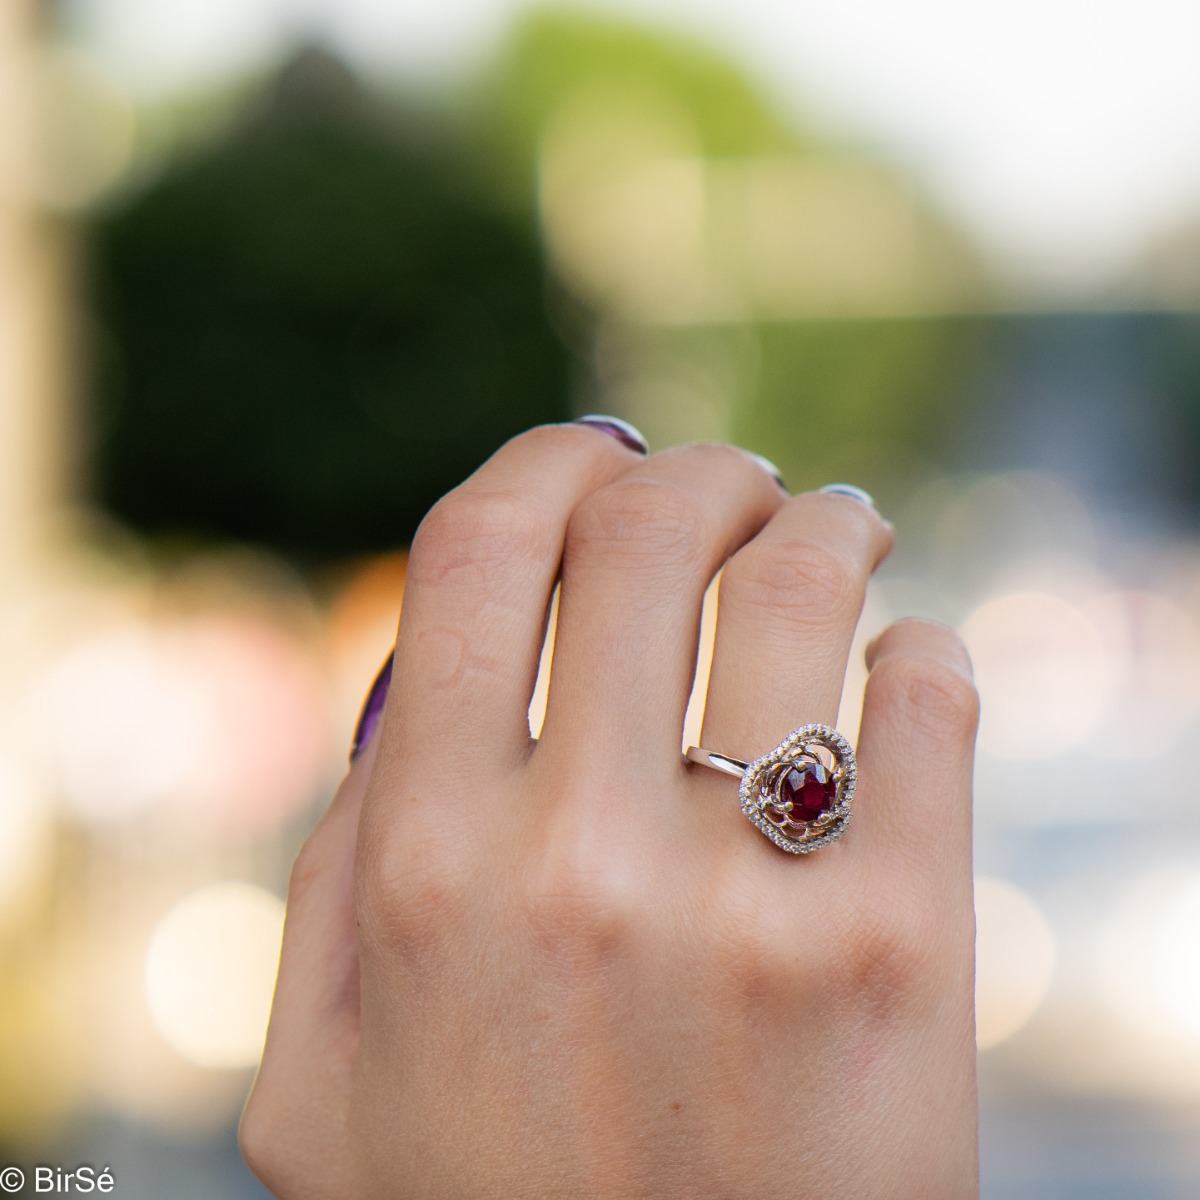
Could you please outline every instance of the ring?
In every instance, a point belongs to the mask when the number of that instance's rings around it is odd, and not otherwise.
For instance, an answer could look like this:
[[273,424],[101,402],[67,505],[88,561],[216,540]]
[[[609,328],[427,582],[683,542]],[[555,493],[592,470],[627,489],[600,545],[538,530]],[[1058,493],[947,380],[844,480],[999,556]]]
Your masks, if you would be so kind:
[[804,854],[838,840],[848,828],[857,774],[855,755],[846,739],[832,727],[816,723],[804,725],[788,734],[773,751],[749,763],[697,746],[689,747],[684,756],[693,762],[740,778],[739,799],[742,811],[767,838],[789,853]]

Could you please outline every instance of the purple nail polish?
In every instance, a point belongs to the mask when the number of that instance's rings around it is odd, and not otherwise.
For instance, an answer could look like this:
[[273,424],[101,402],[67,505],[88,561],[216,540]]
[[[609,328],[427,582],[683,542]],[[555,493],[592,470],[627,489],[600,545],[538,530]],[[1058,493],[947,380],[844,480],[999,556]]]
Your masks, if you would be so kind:
[[837,482],[825,485],[818,489],[820,493],[842,495],[850,497],[874,511],[878,512],[877,506],[872,496],[863,489],[851,484]]
[[394,651],[386,659],[376,676],[366,696],[353,738],[350,753],[350,761],[352,765],[362,753],[374,732],[383,709],[391,679],[394,655]]
[[642,434],[631,424],[617,417],[599,414],[589,414],[576,419],[576,423],[592,426],[608,434],[628,448],[642,455],[648,454],[648,445]]

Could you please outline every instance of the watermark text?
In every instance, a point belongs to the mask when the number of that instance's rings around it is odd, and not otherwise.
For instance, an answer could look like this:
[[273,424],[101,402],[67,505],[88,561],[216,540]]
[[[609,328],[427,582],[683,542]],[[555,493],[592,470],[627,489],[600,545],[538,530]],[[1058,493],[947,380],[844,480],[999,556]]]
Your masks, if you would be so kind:
[[[31,1178],[34,1192],[40,1194],[88,1194],[95,1193],[108,1194],[114,1192],[116,1181],[112,1171],[106,1166],[100,1169],[85,1164],[69,1170],[58,1166],[39,1165],[33,1168]],[[25,1186],[28,1174],[18,1166],[6,1166],[0,1170],[0,1192],[14,1194]]]

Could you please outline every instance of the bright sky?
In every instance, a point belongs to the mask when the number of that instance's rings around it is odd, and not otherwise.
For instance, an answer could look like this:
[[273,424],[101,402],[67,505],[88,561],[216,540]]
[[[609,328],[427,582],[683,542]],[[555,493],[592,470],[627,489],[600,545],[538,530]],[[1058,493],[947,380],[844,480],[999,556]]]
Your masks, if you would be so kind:
[[[948,209],[972,228],[1010,274],[1047,293],[1085,292],[1135,261],[1140,248],[1188,218],[1200,219],[1200,0],[847,0],[596,0],[594,5],[709,36],[762,77],[782,101],[852,139],[883,149],[909,165]],[[484,53],[522,4],[505,0],[74,0],[101,55],[137,88],[155,88],[256,63],[299,30],[321,29],[357,63],[435,79]]]

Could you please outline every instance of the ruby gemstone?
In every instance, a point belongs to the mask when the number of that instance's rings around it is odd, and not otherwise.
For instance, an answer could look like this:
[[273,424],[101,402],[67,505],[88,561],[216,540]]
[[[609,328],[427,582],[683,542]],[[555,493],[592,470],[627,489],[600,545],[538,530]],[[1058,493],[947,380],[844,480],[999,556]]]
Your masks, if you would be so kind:
[[788,769],[779,782],[778,794],[781,805],[790,802],[792,806],[788,816],[791,821],[797,823],[815,820],[834,806],[836,800],[837,784],[822,764],[804,763]]

